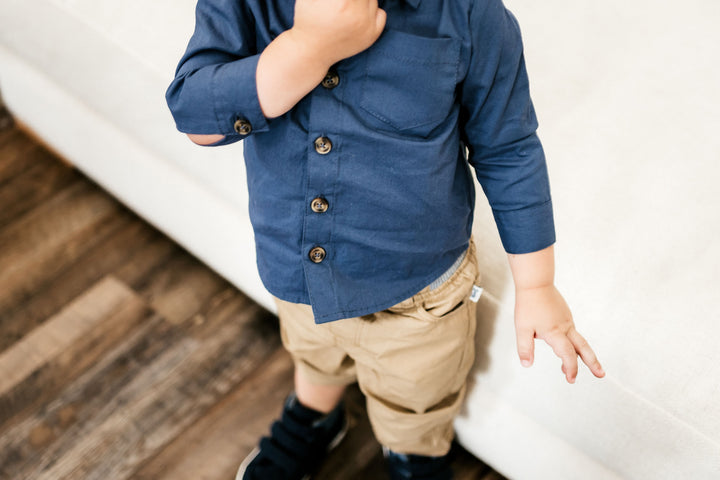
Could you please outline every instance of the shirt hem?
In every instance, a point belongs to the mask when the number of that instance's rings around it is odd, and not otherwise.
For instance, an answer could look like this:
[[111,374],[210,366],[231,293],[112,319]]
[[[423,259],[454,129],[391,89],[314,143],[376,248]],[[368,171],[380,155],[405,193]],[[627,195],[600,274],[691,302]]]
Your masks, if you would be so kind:
[[389,300],[365,307],[351,310],[346,310],[320,315],[314,314],[315,324],[327,323],[344,319],[351,318],[378,312],[389,308],[415,295],[431,284],[446,272],[469,247],[469,239],[461,251],[458,256],[454,256],[449,264],[444,266],[431,274],[424,277],[418,282],[417,286],[410,288]]

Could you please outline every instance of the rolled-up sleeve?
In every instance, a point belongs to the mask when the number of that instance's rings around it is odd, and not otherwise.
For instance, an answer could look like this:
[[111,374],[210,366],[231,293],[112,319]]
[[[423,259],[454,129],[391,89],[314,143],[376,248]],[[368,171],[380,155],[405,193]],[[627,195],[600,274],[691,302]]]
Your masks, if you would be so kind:
[[246,8],[246,3],[232,0],[199,0],[197,4],[195,30],[186,50],[177,67],[174,78],[166,92],[166,100],[180,132],[195,134],[226,134],[226,139],[213,145],[231,143],[252,134],[265,131],[269,128],[259,104],[256,83],[256,70],[259,57],[254,40],[255,35],[251,13]]
[[491,206],[504,248],[509,253],[528,253],[543,249],[555,242],[555,233],[552,204],[546,162],[542,146],[536,133],[537,122],[530,95],[519,26],[510,12],[505,9],[501,0],[492,0],[485,2],[476,2],[470,14],[471,53],[466,77],[461,86],[462,112],[461,116],[462,134],[469,151],[469,161],[474,168],[479,182]]

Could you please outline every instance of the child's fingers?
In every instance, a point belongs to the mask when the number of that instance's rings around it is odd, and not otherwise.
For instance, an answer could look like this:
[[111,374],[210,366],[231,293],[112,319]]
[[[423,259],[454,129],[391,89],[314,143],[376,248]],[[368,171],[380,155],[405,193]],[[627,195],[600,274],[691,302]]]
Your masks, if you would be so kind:
[[599,378],[603,377],[605,373],[601,365],[594,352],[587,341],[578,331],[573,328],[568,333],[568,337],[573,344],[575,348],[582,360],[590,369],[595,376]]
[[577,354],[573,345],[566,335],[558,331],[557,331],[546,337],[545,341],[549,344],[556,355],[561,358],[563,365],[563,370],[569,383],[574,383],[578,372]]
[[518,353],[521,363],[524,367],[529,367],[532,365],[534,358],[534,330],[518,329],[516,336]]

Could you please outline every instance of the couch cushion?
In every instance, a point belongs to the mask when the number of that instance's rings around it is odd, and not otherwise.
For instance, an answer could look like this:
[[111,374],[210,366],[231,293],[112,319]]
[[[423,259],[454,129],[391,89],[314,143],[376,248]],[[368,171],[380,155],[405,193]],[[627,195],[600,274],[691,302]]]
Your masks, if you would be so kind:
[[[482,310],[478,341],[481,352],[466,415],[456,426],[465,445],[512,478],[580,478],[567,468],[569,451],[576,450],[573,462],[585,454],[587,471],[598,474],[581,478],[716,478],[720,468],[720,350],[716,346],[720,328],[717,275],[720,270],[720,200],[717,194],[720,144],[717,87],[720,83],[717,48],[720,43],[720,10],[714,0],[695,0],[681,7],[644,0],[636,2],[507,1],[523,28],[531,87],[548,159],[558,236],[556,282],[571,306],[578,327],[594,347],[607,371],[607,378],[598,381],[583,367],[576,385],[565,385],[559,362],[544,342],[536,342],[536,365],[524,371],[515,353],[512,284],[505,270],[506,285],[495,299],[496,306]],[[492,228],[479,211],[477,232]],[[602,464],[615,474],[599,472],[592,464]],[[524,439],[505,435],[502,424]]]
[[0,43],[44,74],[78,100],[165,160],[174,164],[203,185],[237,206],[246,217],[247,201],[241,143],[223,148],[207,148],[196,146],[175,130],[173,120],[165,103],[164,94],[193,29],[195,1],[191,0],[160,0],[149,2],[134,0],[119,2],[80,0],[39,0],[31,2],[19,0],[5,0],[0,8]]

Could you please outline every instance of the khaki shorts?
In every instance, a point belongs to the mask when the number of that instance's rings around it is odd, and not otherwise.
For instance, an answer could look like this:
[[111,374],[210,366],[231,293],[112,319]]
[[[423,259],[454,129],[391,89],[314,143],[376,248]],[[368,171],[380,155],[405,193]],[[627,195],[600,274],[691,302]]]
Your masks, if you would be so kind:
[[454,435],[452,423],[459,410],[466,391],[466,379],[474,358],[474,338],[476,322],[476,304],[469,300],[472,289],[480,280],[473,241],[461,264],[448,280],[433,290],[428,286],[417,294],[384,311],[369,315],[315,325],[310,305],[291,303],[276,299],[283,343],[293,358],[297,369],[311,383],[326,385],[346,385],[357,381],[367,400],[368,413],[374,433],[381,444],[396,452],[435,456],[447,453]]

